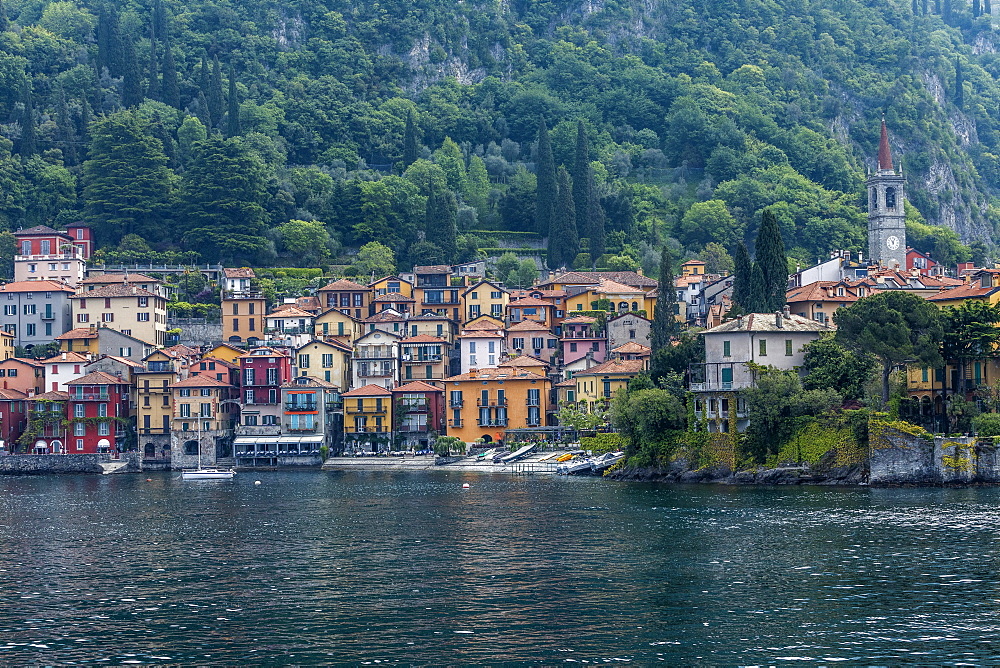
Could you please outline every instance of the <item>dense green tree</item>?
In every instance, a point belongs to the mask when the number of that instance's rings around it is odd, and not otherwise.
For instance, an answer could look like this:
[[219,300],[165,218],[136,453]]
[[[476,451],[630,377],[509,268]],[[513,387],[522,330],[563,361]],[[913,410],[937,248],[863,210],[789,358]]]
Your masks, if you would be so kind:
[[810,342],[803,347],[805,353],[803,366],[805,373],[802,384],[806,390],[820,389],[834,389],[846,400],[858,400],[864,397],[865,385],[872,379],[874,368],[873,360],[866,354],[849,350],[836,341],[834,337],[827,335]]
[[264,236],[266,228],[266,212],[264,206],[267,198],[265,166],[258,156],[237,139],[224,139],[216,135],[194,144],[194,157],[182,177],[179,201],[180,221],[184,230],[183,239],[186,246],[199,251],[208,260],[238,263],[251,263],[268,252],[269,245]]
[[716,242],[727,248],[735,246],[742,237],[743,231],[722,200],[715,199],[706,201],[693,203],[680,221],[678,234],[681,242],[690,247],[701,247],[710,242]]
[[883,404],[889,401],[890,375],[894,368],[904,363],[911,362],[937,368],[943,361],[938,349],[944,333],[940,311],[929,302],[909,292],[897,291],[884,291],[859,300],[846,308],[838,309],[833,316],[837,327],[836,340],[850,350],[874,356],[880,365]]
[[552,228],[548,236],[549,241],[547,254],[550,267],[566,266],[571,268],[580,248],[578,232],[576,226],[576,219],[571,180],[566,168],[560,167],[558,171],[557,182],[557,197],[555,214],[552,221]]
[[485,163],[480,156],[472,156],[466,176],[465,187],[462,194],[465,201],[476,209],[479,220],[486,220],[489,216],[489,198],[492,189]]
[[362,246],[357,255],[353,266],[357,271],[356,275],[365,280],[371,277],[378,278],[395,274],[396,268],[396,260],[392,249],[375,241],[371,241]]
[[733,289],[731,297],[732,304],[745,312],[750,312],[751,298],[752,263],[745,243],[741,241],[737,246],[734,261],[734,276]]
[[590,239],[592,234],[590,218],[592,194],[590,190],[592,185],[589,144],[583,120],[578,120],[577,125],[577,140],[572,173],[573,193],[573,199],[576,216],[576,226],[579,234]]
[[516,286],[523,288],[529,288],[537,281],[539,273],[536,263],[530,259],[524,259],[519,263],[518,267],[514,273],[512,281]]
[[957,58],[955,60],[955,83],[953,99],[954,103],[959,109],[963,109],[965,105],[964,100],[964,78],[961,59]]
[[176,67],[171,47],[169,42],[164,42],[164,53],[162,61],[162,101],[172,107],[177,109],[181,109],[180,92]]
[[419,158],[419,141],[417,135],[417,130],[412,107],[407,112],[404,131],[403,152],[403,165],[404,169],[408,167]]
[[224,100],[221,67],[218,55],[213,56],[211,73],[208,89],[206,93],[206,97],[208,105],[208,109],[212,124],[212,128],[217,127],[221,124],[224,107]]
[[762,304],[766,312],[780,311],[784,307],[788,280],[788,262],[781,232],[774,214],[771,210],[765,210],[762,216],[762,220],[755,247],[756,253],[755,262],[760,268],[763,273],[764,285],[764,292],[762,296]]
[[598,263],[606,250],[605,215],[594,181],[594,175],[592,169],[587,177],[590,182],[588,205],[589,244],[588,248],[591,259],[592,268],[596,270]]
[[122,46],[122,104],[127,108],[137,107],[143,100],[143,89],[141,83],[141,72],[134,45],[130,39],[124,39]]
[[112,77],[122,76],[124,69],[124,62],[123,43],[118,14],[113,4],[102,4],[98,20],[97,43],[97,59],[96,64],[99,75],[106,69]]
[[438,246],[442,251],[446,263],[453,263],[456,250],[456,240],[457,234],[456,225],[457,203],[452,192],[445,189],[432,189],[426,199],[426,209],[425,230],[427,240]]
[[24,158],[26,158],[36,153],[37,149],[36,138],[36,127],[35,114],[32,91],[29,81],[25,81],[22,86],[22,92],[21,96],[22,106],[22,110],[20,116],[20,125],[21,135],[18,142],[17,149],[18,154]]
[[630,464],[638,466],[651,466],[668,463],[679,433],[686,425],[686,411],[682,399],[665,389],[633,387],[631,383],[625,391],[616,393],[611,403],[611,422],[628,444],[626,450]]
[[421,195],[416,185],[405,178],[394,176],[388,176],[376,181],[360,183],[362,220],[353,226],[352,235],[358,242],[378,241],[383,242],[396,252],[402,254],[408,246],[416,241],[419,230],[423,229],[426,221],[426,196]]
[[14,257],[18,253],[17,240],[11,232],[4,231],[0,233],[0,278],[7,280],[13,279],[14,275]]
[[[535,231],[542,235],[548,235],[552,231],[556,210],[556,203],[558,196],[558,189],[556,167],[552,151],[549,132],[544,120],[542,118],[538,124],[537,144],[535,210]],[[555,255],[557,260],[562,258],[563,253],[559,252]],[[549,263],[550,268],[557,266],[550,258]],[[550,240],[550,247],[554,241]]]
[[464,161],[460,147],[449,137],[445,137],[441,147],[434,153],[434,161],[441,167],[445,174],[448,188],[457,193],[464,192],[466,185],[466,173]]
[[159,77],[160,69],[157,54],[157,49],[155,39],[150,39],[150,56],[146,97],[152,100],[161,100],[160,81]]
[[942,313],[944,333],[941,345],[941,354],[945,361],[957,365],[958,386],[953,389],[959,396],[964,396],[966,391],[966,367],[973,361],[996,357],[1000,336],[1000,306],[990,304],[986,302],[967,300],[959,306],[944,309]]
[[516,279],[515,272],[519,269],[520,263],[516,255],[510,251],[506,251],[497,260],[494,266],[494,273],[498,281],[507,285],[513,285]]
[[332,241],[325,225],[318,221],[290,220],[276,228],[283,250],[287,256],[295,265],[309,267],[325,265],[330,261]]
[[[654,310],[650,333],[650,344],[652,351],[652,357],[655,365],[660,353],[672,345],[672,341],[679,331],[679,325],[676,319],[676,290],[674,285],[673,262],[669,248],[665,243],[661,250],[657,291],[657,304]],[[654,378],[659,370],[654,368]]]
[[227,117],[227,128],[226,133],[227,137],[233,137],[240,134],[239,102],[237,92],[235,72],[232,64],[230,64],[228,74]]
[[151,135],[149,123],[134,111],[122,111],[93,122],[88,152],[89,159],[83,163],[82,178],[85,220],[90,223],[99,244],[116,244],[124,235],[134,233],[151,240],[161,240],[168,231],[165,221],[169,220],[175,179],[168,167],[162,143]]
[[722,245],[714,242],[708,242],[699,255],[699,259],[706,263],[705,267],[705,271],[710,274],[732,274],[735,267],[734,261],[732,257]]
[[504,229],[516,231],[534,231],[537,220],[535,209],[536,201],[536,177],[521,165],[511,178],[508,189],[501,197],[498,204],[498,211]]
[[0,0],[0,33],[5,32],[9,30],[9,20],[7,15],[6,8],[5,4]]
[[766,277],[759,260],[752,263],[746,309],[751,313],[766,313],[771,312],[771,306],[769,302],[769,292]]

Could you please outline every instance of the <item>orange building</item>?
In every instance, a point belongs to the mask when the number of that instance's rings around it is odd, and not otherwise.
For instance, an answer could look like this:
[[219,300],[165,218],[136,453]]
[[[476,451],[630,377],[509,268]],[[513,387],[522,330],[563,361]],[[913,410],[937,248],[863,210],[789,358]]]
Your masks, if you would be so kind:
[[472,369],[467,373],[445,379],[448,435],[457,437],[468,444],[481,439],[488,442],[503,439],[507,429],[524,428],[543,426],[551,389],[551,382],[545,377],[526,369],[514,367],[503,367],[492,369]]

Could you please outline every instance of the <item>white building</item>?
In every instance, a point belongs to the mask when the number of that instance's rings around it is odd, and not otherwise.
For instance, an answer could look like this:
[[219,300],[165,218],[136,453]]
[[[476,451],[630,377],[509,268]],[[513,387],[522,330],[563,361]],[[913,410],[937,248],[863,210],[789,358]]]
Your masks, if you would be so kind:
[[392,390],[398,383],[400,378],[400,359],[399,342],[402,337],[390,332],[375,330],[360,337],[355,341],[352,362],[352,388],[360,388],[370,384]]
[[737,410],[737,430],[744,431],[748,424],[742,399],[736,393],[755,386],[755,375],[748,363],[784,370],[797,369],[804,364],[804,346],[824,332],[833,332],[831,328],[811,319],[789,314],[787,310],[783,313],[753,313],[729,321],[701,333],[705,344],[705,364],[693,369],[691,389],[696,395],[696,411],[708,419],[710,430],[727,430],[731,410]]
[[472,323],[457,336],[460,359],[461,374],[469,373],[470,369],[496,368],[503,360],[506,350],[504,330],[487,320]]

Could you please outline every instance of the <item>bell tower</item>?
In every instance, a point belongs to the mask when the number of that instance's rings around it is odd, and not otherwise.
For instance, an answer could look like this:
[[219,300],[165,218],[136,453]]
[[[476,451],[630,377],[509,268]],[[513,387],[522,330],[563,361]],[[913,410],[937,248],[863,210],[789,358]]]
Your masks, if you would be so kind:
[[883,116],[878,156],[877,169],[870,173],[866,181],[868,196],[868,254],[871,262],[885,268],[906,270],[906,243],[904,203],[904,179],[902,173],[895,170],[892,160],[885,121]]

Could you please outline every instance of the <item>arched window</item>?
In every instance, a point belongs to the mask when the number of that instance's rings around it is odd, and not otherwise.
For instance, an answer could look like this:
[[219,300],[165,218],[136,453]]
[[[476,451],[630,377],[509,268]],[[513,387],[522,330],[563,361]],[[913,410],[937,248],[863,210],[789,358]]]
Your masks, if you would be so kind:
[[638,309],[638,303],[636,302],[632,302],[631,307],[632,311],[637,311]]
[[888,187],[885,192],[885,204],[886,208],[891,209],[896,209],[896,189],[893,187]]
[[619,305],[619,312],[623,312],[628,310],[628,303],[626,302],[620,302]]
[[146,443],[144,446],[144,457],[151,458],[156,456],[156,447],[154,443]]
[[184,454],[193,456],[198,454],[198,440],[189,440],[184,443]]
[[872,188],[871,192],[871,196],[870,200],[871,202],[870,206],[872,210],[878,209],[878,193],[876,188]]

